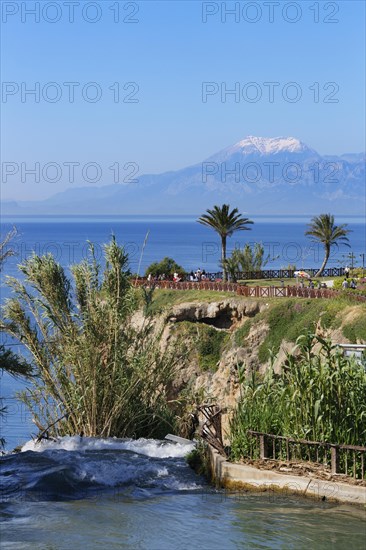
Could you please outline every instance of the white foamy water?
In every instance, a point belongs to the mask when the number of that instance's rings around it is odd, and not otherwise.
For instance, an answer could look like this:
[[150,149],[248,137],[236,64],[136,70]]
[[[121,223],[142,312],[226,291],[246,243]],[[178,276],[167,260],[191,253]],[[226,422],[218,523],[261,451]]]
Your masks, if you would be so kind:
[[38,452],[42,452],[48,450],[55,450],[76,451],[80,452],[87,451],[112,450],[130,451],[142,455],[154,458],[182,458],[195,448],[193,441],[191,444],[172,443],[172,442],[141,438],[137,440],[129,439],[84,437],[76,436],[65,436],[54,441],[50,440],[43,440],[38,443],[32,439],[23,445],[21,452],[29,451]]

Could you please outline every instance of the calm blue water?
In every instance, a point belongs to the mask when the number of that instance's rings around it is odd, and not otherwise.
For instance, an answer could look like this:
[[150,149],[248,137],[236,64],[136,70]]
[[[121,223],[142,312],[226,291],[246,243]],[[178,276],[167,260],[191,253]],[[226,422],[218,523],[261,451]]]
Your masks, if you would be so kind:
[[[40,254],[52,252],[61,264],[66,266],[79,261],[87,252],[87,239],[95,243],[97,255],[101,256],[103,243],[109,240],[112,233],[116,235],[118,241],[129,251],[131,270],[137,271],[143,243],[148,231],[149,235],[142,259],[140,273],[143,273],[148,265],[167,256],[172,257],[187,270],[200,268],[209,271],[219,271],[220,242],[215,232],[197,223],[194,217],[152,217],[110,218],[43,218],[39,219],[25,218],[5,218],[1,226],[2,235],[14,223],[19,230],[20,234],[14,243],[18,256],[7,263],[7,272],[12,271],[19,261],[27,257],[33,250]],[[284,218],[253,217],[254,223],[251,230],[237,233],[227,241],[229,252],[236,246],[242,246],[246,243],[261,242],[265,249],[265,255],[271,257],[266,269],[285,267],[290,263],[295,264],[298,269],[315,268],[320,266],[323,256],[323,249],[321,245],[312,243],[304,234],[309,219],[300,217]],[[366,231],[365,219],[361,217],[347,218],[336,218],[336,224],[348,223],[351,230],[350,239],[351,249],[343,245],[333,249],[328,266],[338,267],[342,264],[352,262],[344,256],[352,252],[358,265],[362,263],[360,254],[365,253]]]

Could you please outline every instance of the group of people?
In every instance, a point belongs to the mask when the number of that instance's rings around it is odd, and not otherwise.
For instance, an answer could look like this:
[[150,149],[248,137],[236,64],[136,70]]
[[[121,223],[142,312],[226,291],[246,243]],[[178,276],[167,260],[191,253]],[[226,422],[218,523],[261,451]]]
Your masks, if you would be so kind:
[[214,274],[207,274],[205,270],[201,270],[199,267],[194,273],[193,269],[188,276],[184,276],[175,271],[173,275],[166,276],[164,273],[159,275],[155,275],[155,276],[150,273],[148,274],[147,279],[148,282],[156,282],[168,280],[173,280],[173,282],[179,282],[183,280],[188,280],[192,282],[198,282],[206,280],[216,280]]
[[147,281],[150,282],[154,281],[152,282],[163,281],[167,279],[167,278],[164,273],[157,276],[158,275],[153,276],[150,272],[147,277]]
[[[308,284],[308,288],[315,289],[317,284],[318,289],[319,288],[327,288],[327,287],[326,283],[322,283],[319,281],[314,281],[311,279],[309,279]],[[303,288],[305,288],[304,280],[301,280],[300,282],[300,286]]]
[[348,277],[345,277],[343,282],[342,283],[342,289],[345,289],[350,288],[355,290],[357,287],[356,281],[353,279],[349,282],[347,278]]
[[179,272],[174,272],[173,276],[166,276],[165,274],[157,275],[148,274],[147,279],[148,282],[158,282],[168,280],[173,280],[173,282],[179,282],[184,280],[192,282],[209,281],[215,281],[220,279],[217,279],[217,274],[209,273],[199,268],[195,271],[192,270],[188,275],[184,275],[177,273]]
[[[191,271],[189,275],[189,281],[192,282],[198,282],[203,281],[209,279],[210,281],[210,276],[206,274],[206,271],[199,268],[195,271],[196,272]],[[211,276],[211,279],[214,278],[214,276]]]
[[349,281],[350,269],[347,265],[344,269],[344,279],[342,283],[342,289],[346,289],[350,288],[355,290],[357,288],[357,284],[355,280],[352,277],[351,281]]

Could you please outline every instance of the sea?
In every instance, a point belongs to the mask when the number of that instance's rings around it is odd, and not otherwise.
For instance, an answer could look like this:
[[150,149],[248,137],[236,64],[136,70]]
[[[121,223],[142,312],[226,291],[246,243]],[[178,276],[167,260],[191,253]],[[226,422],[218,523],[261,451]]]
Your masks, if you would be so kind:
[[[18,235],[12,244],[17,254],[9,260],[6,266],[6,272],[13,274],[17,265],[34,252],[41,254],[51,253],[65,267],[77,262],[88,255],[88,242],[95,244],[95,252],[98,258],[102,257],[104,244],[114,235],[119,243],[124,246],[129,256],[131,272],[142,274],[150,264],[167,256],[172,258],[187,271],[201,269],[210,272],[220,271],[219,261],[221,253],[220,240],[215,232],[197,222],[198,216],[142,216],[120,217],[70,217],[14,218],[3,217],[1,225],[1,236],[14,225],[18,228]],[[267,263],[264,269],[278,269],[293,265],[298,269],[316,268],[320,266],[323,258],[323,248],[321,244],[312,242],[305,234],[310,217],[292,216],[283,217],[251,216],[255,224],[248,226],[251,230],[238,232],[228,239],[228,253],[235,248],[242,247],[246,244],[262,243]],[[349,264],[362,265],[362,256],[366,248],[366,216],[344,217],[340,216],[336,218],[336,225],[346,223],[351,231],[349,235],[350,248],[343,244],[332,248],[328,267],[339,267]]]
[[[249,493],[229,494],[214,488],[187,466],[185,456],[193,447],[156,440],[127,440],[66,437],[57,442],[33,443],[37,431],[27,410],[16,395],[29,384],[1,373],[0,395],[8,413],[1,417],[1,436],[7,440],[0,460],[1,502],[0,546],[5,549],[112,549],[116,548],[158,550],[181,549],[222,550],[239,548],[274,549],[365,549],[366,532],[365,511],[353,507],[269,492],[263,495]],[[97,258],[102,258],[103,246],[113,235],[129,254],[130,270],[142,275],[150,264],[167,256],[171,257],[187,271],[200,268],[212,273],[219,271],[220,241],[213,231],[197,223],[197,217],[121,217],[33,217],[5,218],[1,219],[1,238],[15,225],[18,233],[12,244],[16,254],[8,258],[1,274],[1,303],[10,296],[5,276],[20,276],[17,266],[33,253],[44,254],[51,253],[68,272],[70,265],[88,257],[88,242],[94,243]],[[253,217],[253,229],[235,234],[229,239],[228,250],[261,241],[268,257],[267,269],[285,268],[290,264],[299,269],[317,268],[321,263],[324,249],[304,236],[309,217]],[[347,223],[350,230],[350,248],[343,245],[332,250],[328,266],[361,265],[365,257],[366,227],[365,218],[338,216],[335,223]],[[16,351],[16,343],[0,333],[1,341]],[[23,452],[13,453],[15,447]]]

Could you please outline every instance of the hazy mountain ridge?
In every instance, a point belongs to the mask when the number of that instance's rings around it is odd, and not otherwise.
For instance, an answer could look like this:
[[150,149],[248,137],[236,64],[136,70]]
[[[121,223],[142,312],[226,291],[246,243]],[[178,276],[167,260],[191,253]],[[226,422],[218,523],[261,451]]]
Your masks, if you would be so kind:
[[136,183],[107,185],[99,187],[75,187],[56,194],[44,201],[16,203],[12,201],[2,203],[2,213],[16,215],[29,214],[195,214],[218,202],[228,202],[247,212],[288,214],[327,211],[337,213],[364,214],[365,194],[365,153],[349,153],[339,156],[322,156],[299,140],[292,137],[264,138],[249,136],[237,143],[218,152],[201,163],[180,170],[154,175],[141,175]]

